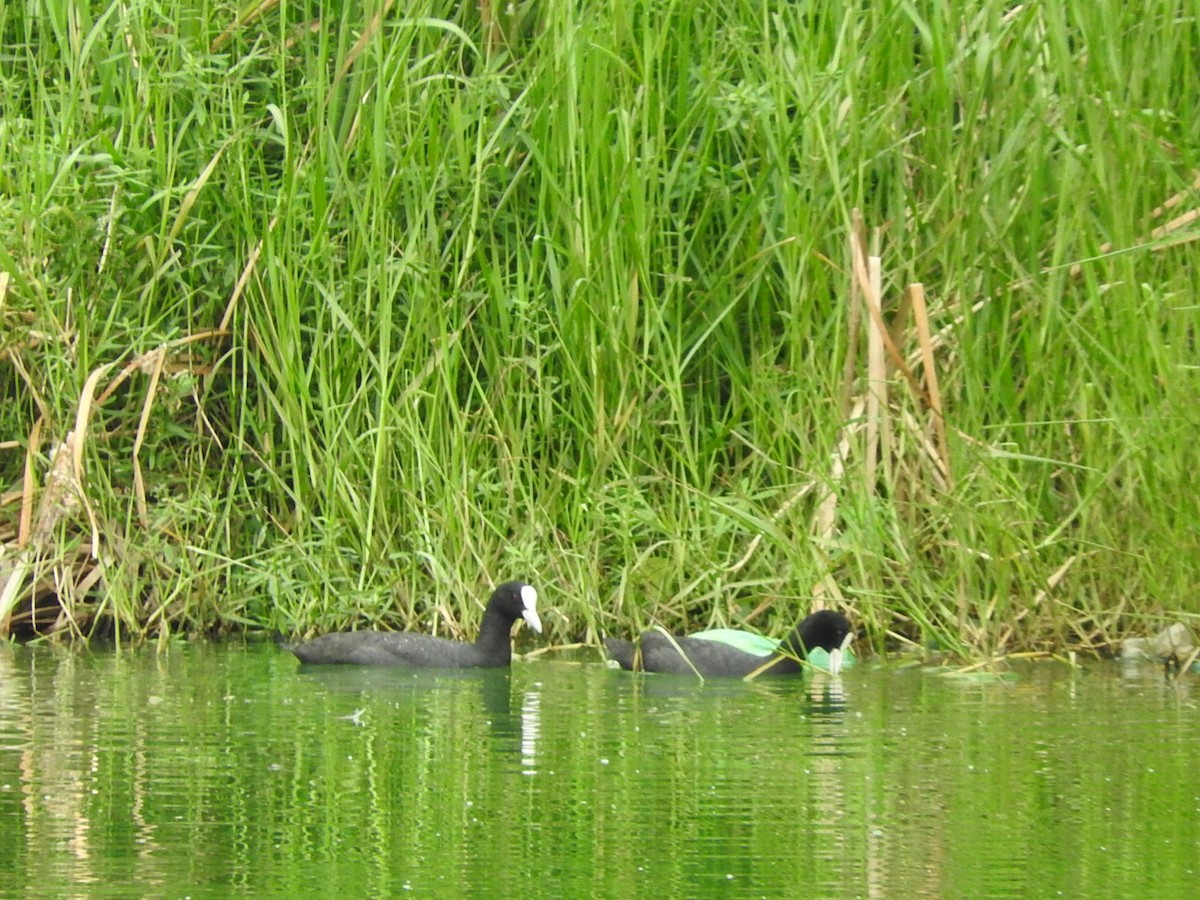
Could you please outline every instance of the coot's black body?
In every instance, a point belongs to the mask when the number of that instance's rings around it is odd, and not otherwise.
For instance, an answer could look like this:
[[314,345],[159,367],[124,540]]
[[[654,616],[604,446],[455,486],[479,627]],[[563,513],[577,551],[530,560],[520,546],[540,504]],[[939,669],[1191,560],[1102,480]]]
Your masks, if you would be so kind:
[[473,643],[459,642],[435,636],[404,632],[359,631],[331,633],[288,648],[305,664],[337,664],[418,668],[493,668],[510,666],[511,660],[511,625],[521,617],[537,632],[541,633],[541,624],[536,609],[537,591],[531,586],[518,580],[500,585],[491,596],[486,608],[477,640]]
[[705,677],[744,677],[753,673],[780,675],[800,673],[804,667],[797,659],[804,660],[808,650],[819,647],[829,652],[831,674],[840,672],[842,652],[852,637],[851,623],[842,614],[829,610],[822,610],[809,615],[780,645],[781,653],[770,656],[760,656],[717,641],[682,636],[670,637],[658,631],[645,631],[637,642],[605,637],[604,642],[610,655],[623,669],[676,674],[698,674]]

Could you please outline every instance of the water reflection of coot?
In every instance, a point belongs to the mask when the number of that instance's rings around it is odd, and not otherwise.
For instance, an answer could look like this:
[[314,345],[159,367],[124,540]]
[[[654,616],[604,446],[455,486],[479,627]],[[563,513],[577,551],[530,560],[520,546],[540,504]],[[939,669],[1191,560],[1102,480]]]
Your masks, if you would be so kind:
[[813,718],[841,722],[844,718],[847,707],[845,687],[841,679],[816,679],[806,687],[809,714]]
[[750,700],[757,702],[783,702],[813,716],[841,720],[847,708],[846,690],[842,678],[819,674],[803,681],[784,677],[765,677],[747,681],[739,679],[718,678],[701,681],[691,678],[658,677],[654,675],[632,679],[615,670],[611,680],[615,693],[628,694],[631,685],[637,697],[650,700],[690,703],[723,703]]
[[[434,694],[473,691],[478,698],[482,726],[502,750],[520,754],[523,766],[531,766],[536,755],[536,747],[540,726],[540,692],[534,688],[521,692],[519,704],[514,702],[510,669],[407,669],[363,666],[320,666],[301,668],[301,677],[319,682],[330,694],[359,694],[367,711],[376,702],[394,703],[403,698],[407,705],[428,709],[433,707]],[[345,716],[356,721],[358,716]]]
[[384,667],[323,666],[302,668],[300,673],[303,678],[319,682],[328,692],[336,694],[361,693],[365,699],[392,700],[402,694],[419,701],[425,693],[465,690],[467,685],[474,685],[482,702],[482,709],[488,718],[503,724],[511,719],[511,678],[509,669],[405,669]]

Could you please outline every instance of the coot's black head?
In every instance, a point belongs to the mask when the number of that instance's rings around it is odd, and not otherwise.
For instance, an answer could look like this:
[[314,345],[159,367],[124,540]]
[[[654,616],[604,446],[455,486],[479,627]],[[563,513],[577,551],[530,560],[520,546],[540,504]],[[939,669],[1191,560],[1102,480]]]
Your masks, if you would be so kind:
[[[853,637],[852,627],[845,615],[832,610],[819,610],[806,617],[797,629],[797,635],[805,653],[818,647],[829,652],[829,669],[832,674],[839,674],[841,667],[843,654]],[[794,648],[798,651],[802,648]]]
[[536,608],[538,596],[536,589],[530,585],[521,581],[512,581],[499,585],[492,595],[487,605],[489,610],[496,610],[510,620],[522,619],[539,634],[543,630]]

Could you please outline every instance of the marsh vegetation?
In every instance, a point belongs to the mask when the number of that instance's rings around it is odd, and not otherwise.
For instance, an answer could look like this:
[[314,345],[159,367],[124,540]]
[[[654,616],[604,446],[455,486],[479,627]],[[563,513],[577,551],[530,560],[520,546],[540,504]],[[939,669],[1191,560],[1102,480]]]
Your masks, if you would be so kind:
[[780,634],[815,602],[847,607],[871,641],[934,641],[969,653],[1102,645],[1165,614],[1195,616],[1197,379],[1200,31],[1194,6],[1172,0],[1017,5],[971,0],[922,18],[909,4],[671,2],[470,4],[146,2],[104,5],[41,0],[0,7],[0,479],[0,629],[133,636],[257,629],[299,632],[378,623],[472,633],[491,583],[521,576],[540,587],[548,636],[561,643],[649,625],[748,625]]

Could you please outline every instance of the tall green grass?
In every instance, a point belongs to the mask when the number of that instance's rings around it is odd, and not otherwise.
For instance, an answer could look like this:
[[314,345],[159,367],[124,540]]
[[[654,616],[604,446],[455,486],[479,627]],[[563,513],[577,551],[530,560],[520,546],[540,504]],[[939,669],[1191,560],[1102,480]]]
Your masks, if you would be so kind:
[[[541,588],[551,640],[594,639],[599,632],[730,623],[782,630],[817,598],[849,606],[871,640],[935,641],[972,652],[1101,643],[1169,616],[1194,616],[1200,509],[1195,492],[1197,270],[1194,264],[1200,159],[1200,25],[1188,2],[951,3],[926,16],[907,4],[622,2],[518,5],[486,23],[470,4],[283,4],[243,7],[189,0],[98,5],[32,0],[0,9],[0,268],[3,272],[0,457],[5,496],[7,601],[16,627],[31,595],[83,635],[100,623],[137,634],[253,627],[297,631],[379,623],[471,633],[489,582],[523,576]],[[866,353],[862,329],[851,333],[850,221],[859,208],[883,267],[884,314],[890,320],[907,283],[925,284],[948,435],[952,482],[940,485],[928,447],[926,402],[894,377],[887,402],[895,423],[870,481],[861,421],[845,415],[870,386],[859,364],[845,393],[842,367]],[[74,428],[83,486],[53,487],[51,454]],[[905,325],[895,339],[922,379],[913,329]],[[22,501],[43,529],[18,527]],[[815,524],[833,492],[831,528]]]

